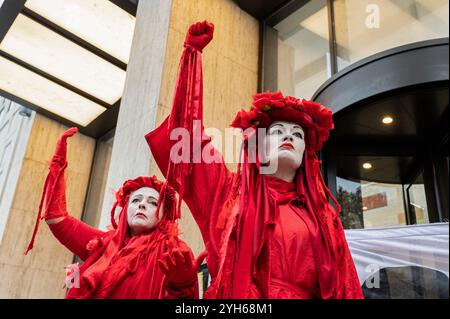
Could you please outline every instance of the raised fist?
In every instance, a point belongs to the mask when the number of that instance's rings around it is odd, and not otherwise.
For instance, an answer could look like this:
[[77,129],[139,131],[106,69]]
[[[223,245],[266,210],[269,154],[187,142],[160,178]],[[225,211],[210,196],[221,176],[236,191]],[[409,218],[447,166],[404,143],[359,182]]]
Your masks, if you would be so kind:
[[193,47],[199,51],[202,51],[204,47],[206,47],[211,41],[213,37],[214,29],[214,24],[204,21],[202,22],[198,22],[191,25],[186,36],[185,45],[189,45]]

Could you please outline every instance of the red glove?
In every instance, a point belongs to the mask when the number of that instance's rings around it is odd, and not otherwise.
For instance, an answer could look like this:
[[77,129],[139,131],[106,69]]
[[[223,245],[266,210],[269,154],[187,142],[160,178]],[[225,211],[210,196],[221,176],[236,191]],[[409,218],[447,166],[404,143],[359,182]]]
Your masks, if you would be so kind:
[[189,248],[174,249],[171,254],[167,252],[163,256],[163,258],[158,260],[158,263],[161,269],[166,276],[168,281],[172,285],[179,286],[183,286],[190,285],[197,280],[197,269],[195,260],[193,254]]
[[190,27],[186,36],[185,42],[185,46],[189,45],[201,52],[206,46],[210,43],[213,38],[214,28],[214,24],[204,21],[202,22],[198,22],[190,26]]
[[[39,207],[39,210],[33,234],[25,254],[26,254],[33,248],[35,237],[37,233],[40,219],[44,218],[45,220],[52,219],[59,217],[67,216],[65,188],[65,184],[64,171],[67,166],[67,138],[74,135],[79,130],[76,128],[71,128],[62,134],[57,143],[56,148],[49,167],[49,172],[44,184],[44,188]],[[42,209],[44,213],[43,217],[41,217]]]
[[62,160],[66,161],[67,153],[67,138],[72,136],[78,132],[78,129],[75,127],[73,127],[67,130],[62,134],[57,142],[54,154],[52,160],[52,162],[56,160],[62,159]]
[[66,205],[66,196],[65,192],[66,188],[65,182],[64,171],[67,166],[67,138],[72,136],[79,130],[75,127],[64,132],[60,137],[56,145],[55,151],[50,164],[47,184],[43,196],[45,196],[44,217],[45,220],[51,219],[68,215]]

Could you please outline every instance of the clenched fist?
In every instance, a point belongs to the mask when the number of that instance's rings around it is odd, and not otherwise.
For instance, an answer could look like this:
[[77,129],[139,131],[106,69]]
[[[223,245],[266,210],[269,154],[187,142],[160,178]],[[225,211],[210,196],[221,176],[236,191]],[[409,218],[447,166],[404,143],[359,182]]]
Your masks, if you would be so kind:
[[204,21],[202,22],[198,22],[190,26],[185,41],[185,45],[189,45],[200,51],[210,43],[213,38],[214,28],[214,24]]

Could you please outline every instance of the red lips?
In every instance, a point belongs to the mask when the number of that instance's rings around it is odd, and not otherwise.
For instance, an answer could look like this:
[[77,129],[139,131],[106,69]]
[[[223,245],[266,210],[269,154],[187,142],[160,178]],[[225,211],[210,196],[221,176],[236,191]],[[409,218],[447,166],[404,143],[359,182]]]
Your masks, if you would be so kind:
[[290,143],[284,143],[278,148],[283,149],[287,149],[294,150],[294,146]]
[[136,212],[135,217],[140,217],[147,218],[145,214],[143,213],[139,213],[141,212],[137,213]]

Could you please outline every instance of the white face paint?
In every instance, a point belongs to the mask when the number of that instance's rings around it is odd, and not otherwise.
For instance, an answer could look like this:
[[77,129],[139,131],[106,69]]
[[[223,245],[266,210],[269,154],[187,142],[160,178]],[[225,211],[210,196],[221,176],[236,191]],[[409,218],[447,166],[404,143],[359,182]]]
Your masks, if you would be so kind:
[[148,232],[157,226],[157,225],[162,218],[162,210],[160,213],[160,218],[157,218],[156,211],[159,195],[159,194],[155,189],[147,187],[143,187],[131,193],[129,198],[127,210],[127,220],[131,233],[133,236]]
[[[305,134],[303,128],[297,124],[281,121],[276,121],[269,127],[265,141],[266,152],[269,162],[278,161],[278,172],[282,172],[283,175],[291,175],[295,173],[302,163],[305,149]],[[278,176],[275,172],[274,176]]]

